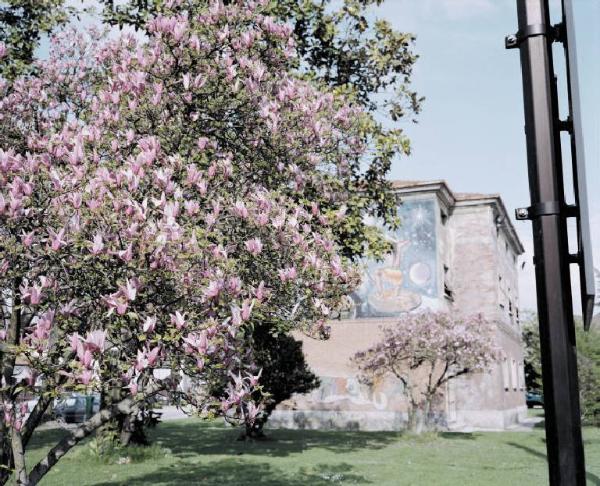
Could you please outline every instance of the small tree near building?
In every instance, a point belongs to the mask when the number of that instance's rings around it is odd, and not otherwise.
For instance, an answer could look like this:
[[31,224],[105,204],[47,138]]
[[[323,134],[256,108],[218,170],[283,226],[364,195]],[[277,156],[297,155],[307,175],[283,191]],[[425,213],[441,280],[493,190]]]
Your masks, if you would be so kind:
[[420,433],[431,427],[435,402],[449,381],[463,375],[485,371],[499,356],[499,352],[494,343],[491,332],[491,324],[480,315],[461,317],[439,312],[424,312],[403,316],[397,324],[383,329],[384,335],[383,339],[365,351],[357,353],[353,359],[359,368],[364,382],[371,384],[387,375],[392,375],[401,381],[404,387],[408,404],[408,429],[415,433]]

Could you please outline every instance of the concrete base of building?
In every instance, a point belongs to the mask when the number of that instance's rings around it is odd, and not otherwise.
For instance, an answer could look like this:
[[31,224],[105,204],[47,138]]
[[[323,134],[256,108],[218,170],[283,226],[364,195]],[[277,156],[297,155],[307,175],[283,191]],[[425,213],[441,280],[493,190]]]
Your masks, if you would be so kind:
[[512,429],[519,426],[527,417],[527,406],[520,406],[511,409],[495,410],[461,410],[456,413],[456,420],[449,424],[449,430],[465,432],[479,430],[483,431],[488,430],[492,431]]
[[[268,423],[270,428],[279,428],[303,430],[336,430],[359,431],[401,431],[406,428],[407,418],[407,413],[403,412],[337,411],[309,410],[277,410],[271,416]],[[436,421],[438,429],[455,431],[488,430],[505,430],[517,427],[527,417],[527,407],[517,407],[513,409],[502,410],[470,411],[461,411],[456,413],[456,420],[447,425],[444,417],[440,416]]]
[[404,429],[408,414],[400,412],[368,412],[305,410],[301,411],[283,410],[276,410],[269,419],[268,423],[270,428],[279,428],[309,430],[334,430],[363,431],[392,431]]

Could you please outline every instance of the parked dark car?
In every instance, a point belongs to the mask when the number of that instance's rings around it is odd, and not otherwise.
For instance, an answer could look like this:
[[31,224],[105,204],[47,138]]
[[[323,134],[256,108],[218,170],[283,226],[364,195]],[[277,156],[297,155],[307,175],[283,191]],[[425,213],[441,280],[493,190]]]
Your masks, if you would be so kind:
[[544,403],[543,396],[540,392],[532,390],[526,393],[526,404],[528,408],[532,408],[536,406],[544,407]]
[[59,398],[54,407],[54,414],[56,419],[61,420],[67,423],[81,423],[92,417],[92,415],[98,411],[100,402],[100,399],[99,395],[85,395],[73,393],[73,394]]

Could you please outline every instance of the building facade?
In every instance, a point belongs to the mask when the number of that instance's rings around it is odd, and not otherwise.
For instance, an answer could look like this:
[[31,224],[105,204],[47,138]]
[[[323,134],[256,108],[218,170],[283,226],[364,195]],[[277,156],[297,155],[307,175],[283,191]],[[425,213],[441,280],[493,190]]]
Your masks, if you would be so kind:
[[321,380],[321,387],[309,394],[296,396],[280,405],[272,417],[271,425],[296,428],[332,428],[374,430],[401,430],[407,420],[407,407],[399,380],[390,378],[372,388],[359,383],[357,370],[349,359],[357,352],[365,349],[381,339],[381,326],[392,326],[403,313],[427,310],[457,311],[466,314],[481,313],[492,323],[496,342],[503,352],[503,359],[488,372],[454,379],[445,389],[443,401],[438,408],[441,426],[461,431],[468,428],[503,429],[515,424],[526,414],[524,377],[518,294],[518,259],[523,249],[500,197],[495,195],[453,193],[444,182],[412,182],[396,181],[393,186],[400,197],[398,212],[401,220],[400,229],[385,234],[395,249],[383,262],[365,262],[362,283],[352,296],[351,309],[343,319],[331,322],[331,339],[320,342],[300,335],[308,363]]

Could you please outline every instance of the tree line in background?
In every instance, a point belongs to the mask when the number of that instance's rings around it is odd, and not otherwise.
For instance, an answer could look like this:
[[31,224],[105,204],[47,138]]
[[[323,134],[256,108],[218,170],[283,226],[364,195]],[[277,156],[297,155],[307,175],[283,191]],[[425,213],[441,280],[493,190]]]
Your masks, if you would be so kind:
[[[600,331],[593,327],[587,332],[583,330],[581,320],[577,320],[576,325],[577,358],[579,381],[582,424],[600,426]],[[539,331],[537,317],[533,314],[525,322],[523,326],[523,338],[525,346],[525,355],[524,359],[526,384],[528,390],[543,392],[542,374]]]
[[[376,113],[384,110],[393,121],[417,114],[422,101],[408,85],[414,64],[413,35],[395,32],[387,22],[367,18],[366,9],[382,0],[239,2],[191,0],[104,2],[103,18],[108,24],[131,25],[146,32],[144,41],[127,36],[111,41],[94,32],[74,33],[65,26],[78,12],[60,0],[14,0],[0,6],[0,82],[1,256],[4,328],[1,335],[2,395],[2,483],[14,467],[19,484],[36,484],[75,443],[117,417],[134,416],[152,394],[168,393],[175,402],[191,404],[204,415],[222,415],[245,422],[248,435],[260,435],[265,419],[279,401],[318,385],[289,330],[298,329],[316,336],[328,333],[323,321],[332,316],[357,280],[353,262],[364,256],[381,256],[389,249],[378,230],[363,223],[366,214],[396,226],[396,200],[386,179],[394,156],[410,153],[410,143],[400,128],[387,128]],[[59,443],[32,469],[25,466],[26,445],[52,400],[66,389],[103,392],[102,411]],[[41,40],[55,32],[49,54],[41,61],[35,58]],[[33,395],[41,397],[30,415],[22,406],[22,397]],[[26,361],[25,379],[14,380],[18,359]],[[193,376],[197,387],[181,389],[180,375]],[[170,369],[169,378],[158,379],[155,369]],[[44,377],[40,395],[38,376]]]

